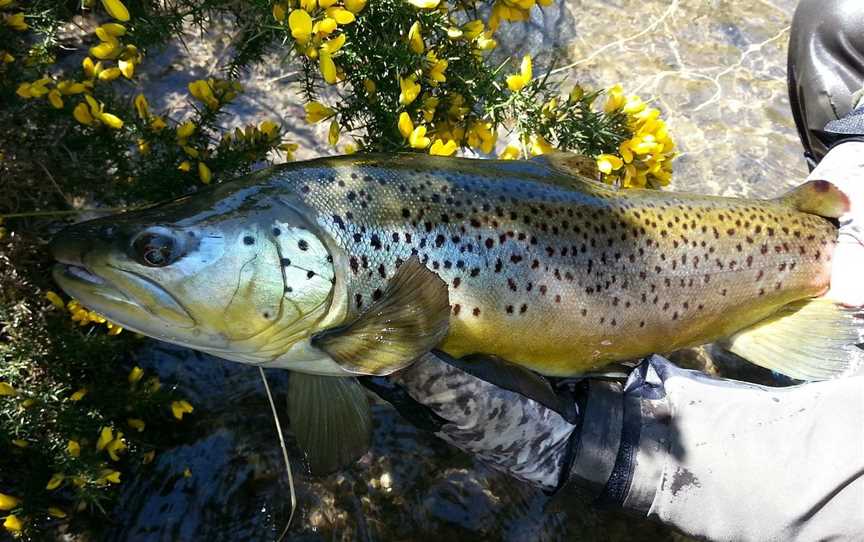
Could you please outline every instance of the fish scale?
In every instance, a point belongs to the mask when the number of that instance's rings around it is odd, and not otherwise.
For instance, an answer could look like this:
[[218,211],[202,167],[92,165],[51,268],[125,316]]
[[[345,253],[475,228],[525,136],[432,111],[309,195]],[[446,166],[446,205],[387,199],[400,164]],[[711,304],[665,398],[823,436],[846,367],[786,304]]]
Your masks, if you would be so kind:
[[447,283],[451,308],[450,328],[442,349],[455,356],[479,352],[495,355],[551,375],[569,375],[601,367],[612,362],[709,342],[756,323],[790,302],[818,295],[828,289],[830,261],[837,233],[832,222],[775,201],[755,201],[639,190],[616,191],[598,183],[565,177],[541,164],[514,164],[448,160],[446,168],[435,168],[435,159],[404,157],[322,161],[285,169],[275,180],[297,195],[344,256],[345,266],[339,275],[345,283],[347,319],[356,318],[380,298],[399,267],[414,255]]

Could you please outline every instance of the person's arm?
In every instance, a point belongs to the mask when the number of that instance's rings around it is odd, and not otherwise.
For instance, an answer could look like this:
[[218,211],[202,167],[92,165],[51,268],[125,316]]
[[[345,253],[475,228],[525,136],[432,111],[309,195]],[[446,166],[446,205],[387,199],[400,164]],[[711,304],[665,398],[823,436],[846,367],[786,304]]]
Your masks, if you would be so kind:
[[642,362],[623,385],[594,381],[580,391],[578,419],[568,419],[550,407],[466,373],[442,355],[429,354],[412,366],[389,377],[392,384],[438,422],[432,429],[439,437],[511,475],[551,492],[572,484],[595,495],[598,503],[619,507],[663,521],[690,535],[717,540],[779,540],[854,539],[864,536],[864,376],[785,388],[772,388],[708,377],[698,372],[680,369],[657,355]]

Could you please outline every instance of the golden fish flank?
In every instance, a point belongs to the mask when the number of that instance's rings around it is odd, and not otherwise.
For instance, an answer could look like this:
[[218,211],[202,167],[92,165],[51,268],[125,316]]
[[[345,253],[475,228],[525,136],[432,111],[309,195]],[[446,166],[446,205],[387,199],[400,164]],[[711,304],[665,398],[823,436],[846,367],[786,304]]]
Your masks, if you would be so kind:
[[347,259],[346,285],[349,320],[380,300],[388,281],[412,254],[448,284],[451,313],[449,332],[441,348],[454,356],[476,353],[493,354],[548,375],[573,375],[613,362],[717,340],[747,327],[789,303],[819,295],[827,289],[836,228],[824,218],[801,212],[779,201],[755,201],[638,190],[618,192],[590,181],[568,178],[540,163],[527,164],[401,157],[397,160],[379,159],[323,162],[297,181],[287,172],[305,204],[317,211],[319,222]]
[[[79,225],[54,241],[57,254],[83,254],[83,271],[58,270],[58,282],[84,302],[134,330],[235,360],[320,374],[388,374],[436,346],[455,356],[477,353],[497,356],[548,375],[573,375],[619,361],[730,337],[794,302],[818,296],[827,289],[837,228],[822,216],[837,217],[849,202],[827,182],[809,183],[781,200],[757,201],[644,190],[620,191],[572,174],[580,158],[559,154],[526,162],[451,159],[414,155],[329,158],[280,166],[163,207]],[[118,287],[121,295],[99,295],[99,289]],[[79,280],[103,274],[99,285]]]

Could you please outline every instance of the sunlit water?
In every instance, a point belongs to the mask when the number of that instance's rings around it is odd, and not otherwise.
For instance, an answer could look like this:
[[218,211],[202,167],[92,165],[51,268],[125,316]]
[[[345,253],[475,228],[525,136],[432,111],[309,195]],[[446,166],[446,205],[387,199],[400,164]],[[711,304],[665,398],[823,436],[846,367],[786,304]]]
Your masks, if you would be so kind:
[[[527,29],[512,27],[501,41],[502,49],[532,52],[560,67],[576,63],[560,74],[593,88],[622,82],[627,90],[656,99],[683,153],[676,163],[675,189],[758,197],[774,195],[799,182],[806,174],[786,99],[785,52],[794,0],[591,1],[572,1],[536,15]],[[301,456],[290,442],[300,504],[288,538],[295,540],[669,540],[681,537],[658,525],[614,512],[602,512],[573,495],[553,498],[495,472],[431,436],[415,430],[386,405],[375,406],[375,431],[372,450],[354,467],[322,479],[304,474]],[[123,485],[123,496],[104,537],[111,540],[272,540],[280,533],[288,514],[289,492],[274,428],[257,370],[151,342],[135,362],[160,373],[163,381],[174,382],[196,407],[184,444],[159,454],[154,462],[132,474]],[[277,67],[249,74],[246,94],[237,102],[231,124],[260,120],[265,116],[300,119],[303,111],[286,83],[292,78]],[[182,89],[190,79],[211,74],[225,44],[211,39],[190,42],[191,55],[164,54],[164,70],[150,74],[149,88]],[[331,153],[314,130],[296,125],[295,136],[303,146],[301,158]],[[270,371],[271,384],[285,418],[286,374]],[[193,476],[182,476],[187,467]]]

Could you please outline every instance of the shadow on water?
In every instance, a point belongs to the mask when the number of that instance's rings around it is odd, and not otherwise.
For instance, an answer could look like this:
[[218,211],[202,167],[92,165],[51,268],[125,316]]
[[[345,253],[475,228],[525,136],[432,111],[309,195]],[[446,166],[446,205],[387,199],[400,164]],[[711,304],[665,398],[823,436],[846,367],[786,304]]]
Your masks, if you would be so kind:
[[[300,506],[289,534],[290,540],[440,540],[449,536],[477,540],[547,541],[567,539],[602,540],[672,540],[678,537],[660,526],[619,513],[595,510],[582,497],[570,495],[554,498],[490,469],[434,437],[414,429],[387,405],[375,405],[373,447],[355,466],[321,479],[305,474],[301,454],[291,438],[285,411],[288,373],[274,370],[267,373],[286,430]],[[272,420],[257,369],[152,341],[140,353],[135,362],[167,383],[175,382],[197,410],[183,425],[187,437],[181,445],[158,454],[154,462],[130,474],[103,539],[141,541],[209,540],[274,540],[281,531],[289,511],[288,485]],[[183,476],[188,467],[191,477]]]

